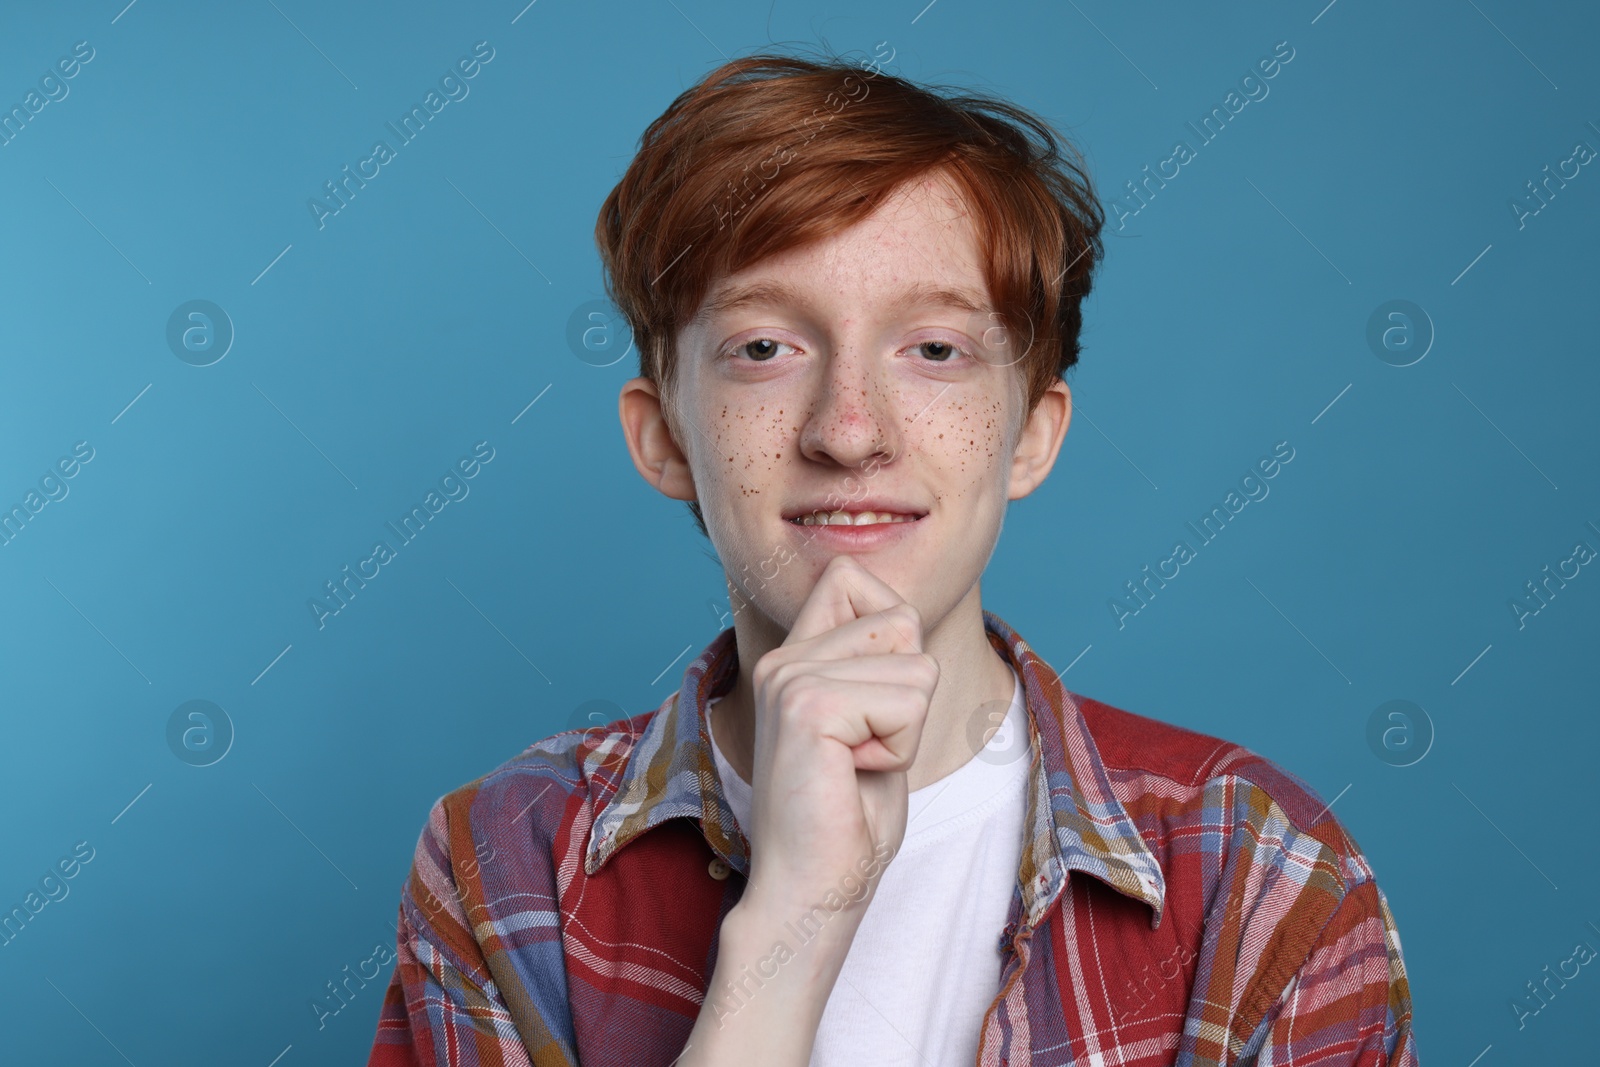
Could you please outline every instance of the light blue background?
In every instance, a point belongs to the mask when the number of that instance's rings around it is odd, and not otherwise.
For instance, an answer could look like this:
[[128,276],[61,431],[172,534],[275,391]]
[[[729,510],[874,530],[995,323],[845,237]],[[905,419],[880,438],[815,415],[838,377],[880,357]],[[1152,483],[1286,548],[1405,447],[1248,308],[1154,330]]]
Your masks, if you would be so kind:
[[[863,57],[888,41],[892,74],[992,91],[1038,111],[1078,140],[1106,197],[1159,159],[1280,40],[1294,60],[1121,231],[1112,218],[1073,385],[1078,411],[1052,479],[1010,512],[983,597],[1084,695],[1243,743],[1304,778],[1328,801],[1371,859],[1403,933],[1422,1062],[1433,1065],[1563,1062],[1592,1049],[1600,979],[1591,964],[1519,1031],[1510,1002],[1583,942],[1600,949],[1593,820],[1600,577],[1588,566],[1520,629],[1508,601],[1581,540],[1600,548],[1593,301],[1600,173],[1590,164],[1520,229],[1508,201],[1581,140],[1600,148],[1596,13],[1588,5],[1472,0],[1210,4],[714,3],[273,4],[7,4],[0,20],[0,103],[9,109],[80,39],[96,56],[0,153],[0,505],[11,508],[81,439],[96,455],[0,554],[2,678],[0,910],[17,906],[56,860],[85,839],[96,855],[0,954],[6,1062],[306,1065],[364,1063],[389,967],[319,1032],[310,1000],[392,938],[398,895],[429,805],[604,699],[633,714],[657,706],[720,626],[726,591],[683,507],[649,489],[627,460],[615,399],[635,360],[593,367],[567,345],[569,316],[602,293],[592,225],[650,119],[718,62],[777,41],[817,41]],[[320,631],[306,604],[481,439],[496,450],[469,490]],[[482,39],[496,54],[453,102],[320,231],[305,204]],[[1296,457],[1148,606],[1119,629],[1107,604],[1282,439]],[[223,306],[238,334],[224,360],[195,368],[167,348],[167,318],[192,298]],[[167,718],[192,698],[217,702],[237,730],[225,759],[197,769],[168,750]],[[1368,315],[1392,298],[1420,303],[1437,332],[1425,359],[1395,368],[1367,347]],[[1367,747],[1368,716],[1396,697],[1422,705],[1437,734],[1424,760],[1396,768]]]

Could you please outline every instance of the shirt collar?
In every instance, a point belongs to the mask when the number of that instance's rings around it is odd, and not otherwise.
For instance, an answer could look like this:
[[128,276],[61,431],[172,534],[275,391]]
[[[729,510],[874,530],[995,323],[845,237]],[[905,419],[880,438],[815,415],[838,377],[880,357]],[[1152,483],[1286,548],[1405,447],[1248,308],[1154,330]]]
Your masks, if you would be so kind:
[[[1030,781],[1025,820],[1029,830],[1018,872],[1026,926],[1032,929],[1065,887],[1069,871],[1079,870],[1152,907],[1152,929],[1160,924],[1166,886],[1161,866],[1111,787],[1110,779],[1074,695],[1061,684],[1059,676],[1002,618],[983,609],[983,623],[991,644],[1022,680],[1030,726]],[[732,868],[748,876],[749,848],[726,799],[714,764],[706,704],[731,690],[737,678],[738,656],[733,627],[720,632],[686,670],[679,690],[667,697],[646,723],[628,752],[611,795],[596,794],[597,809],[586,848],[585,869],[591,876],[630,841],[669,818],[695,819],[711,849]],[[601,746],[615,752],[615,743]]]

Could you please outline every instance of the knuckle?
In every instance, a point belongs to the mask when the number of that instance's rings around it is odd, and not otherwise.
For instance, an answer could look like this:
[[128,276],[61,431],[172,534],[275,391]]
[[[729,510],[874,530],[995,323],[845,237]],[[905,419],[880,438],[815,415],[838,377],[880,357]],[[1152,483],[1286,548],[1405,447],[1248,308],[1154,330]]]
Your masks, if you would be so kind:
[[764,687],[783,664],[782,658],[778,654],[780,649],[773,649],[758,658],[752,670],[751,679],[755,687],[759,689]]
[[915,685],[900,687],[900,691],[897,695],[899,703],[908,721],[916,721],[925,716],[929,705],[928,695],[924,689]]
[[790,707],[810,700],[816,690],[812,682],[817,680],[810,674],[786,664],[779,668],[779,677],[771,683],[771,688],[778,696],[778,704],[782,707]]
[[768,670],[766,678],[768,687],[777,692],[782,692],[787,688],[796,675],[798,668],[796,664],[784,661],[777,663]]
[[894,606],[890,610],[896,618],[915,638],[920,645],[922,626],[922,619],[920,611],[913,605],[908,602],[903,602]]
[[814,714],[821,696],[821,690],[816,684],[815,675],[799,674],[792,677],[787,677],[786,682],[779,691],[777,705],[780,716],[787,721],[797,721],[811,718]]

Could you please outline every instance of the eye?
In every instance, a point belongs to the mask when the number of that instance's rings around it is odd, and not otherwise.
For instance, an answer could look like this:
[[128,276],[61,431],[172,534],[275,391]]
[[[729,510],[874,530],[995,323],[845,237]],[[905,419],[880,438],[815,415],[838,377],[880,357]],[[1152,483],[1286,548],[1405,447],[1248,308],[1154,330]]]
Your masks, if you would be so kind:
[[[938,339],[921,342],[916,346],[932,357],[932,362],[950,362],[955,358],[967,354],[964,349],[948,341]],[[935,351],[929,352],[930,347]]]
[[771,338],[762,337],[749,340],[734,347],[729,354],[734,357],[741,354],[751,357],[752,362],[769,362],[776,354],[776,346],[787,344]]

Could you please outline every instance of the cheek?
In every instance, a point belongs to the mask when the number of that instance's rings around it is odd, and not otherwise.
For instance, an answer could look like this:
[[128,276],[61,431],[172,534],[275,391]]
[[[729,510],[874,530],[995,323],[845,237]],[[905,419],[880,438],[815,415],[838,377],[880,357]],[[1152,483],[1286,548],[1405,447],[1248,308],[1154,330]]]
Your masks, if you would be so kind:
[[792,404],[759,402],[742,406],[730,401],[718,401],[703,423],[704,435],[688,430],[698,438],[699,478],[705,496],[713,496],[738,508],[740,499],[761,507],[779,496],[775,486],[781,476],[781,467],[796,449],[799,429]]
[[1010,459],[1009,436],[1014,432],[1009,422],[1005,402],[982,394],[954,401],[929,445],[930,453],[937,455],[940,468],[945,471],[945,482],[948,494],[956,501],[966,501],[969,507],[979,495],[996,495],[989,490],[994,487],[1003,495]]

